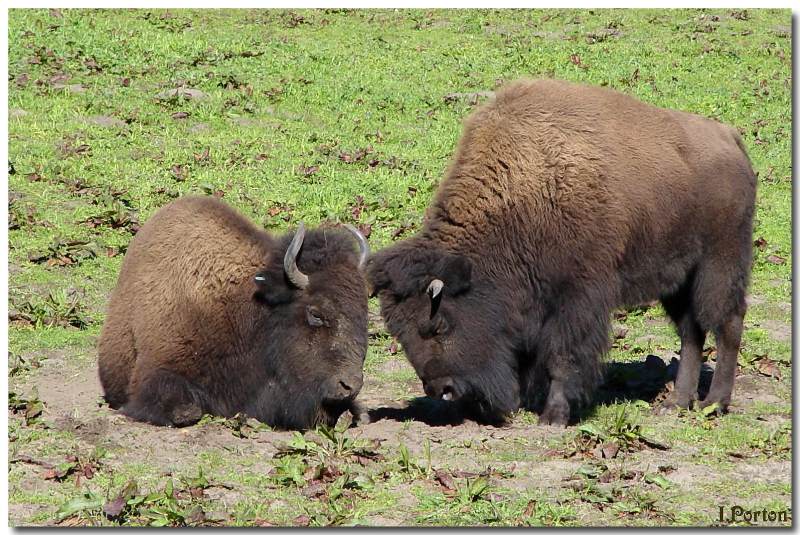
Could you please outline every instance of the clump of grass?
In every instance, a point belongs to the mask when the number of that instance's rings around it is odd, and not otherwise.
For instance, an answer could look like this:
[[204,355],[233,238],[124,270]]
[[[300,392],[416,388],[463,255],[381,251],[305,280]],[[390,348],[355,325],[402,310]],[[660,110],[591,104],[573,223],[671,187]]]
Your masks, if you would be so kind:
[[9,320],[14,323],[25,324],[37,329],[59,327],[73,327],[79,329],[85,329],[93,322],[86,314],[79,293],[73,290],[69,291],[62,289],[48,292],[47,296],[43,298],[36,295],[19,296],[11,300],[12,310],[9,314]]
[[242,439],[250,438],[260,432],[272,430],[270,426],[253,418],[249,418],[244,414],[238,413],[233,416],[228,418],[206,414],[197,422],[197,426],[221,425],[229,429],[234,437]]
[[617,406],[599,425],[592,422],[588,422],[578,426],[577,434],[573,437],[565,452],[566,456],[580,455],[603,459],[615,458],[618,454],[636,451],[646,448],[661,450],[666,450],[670,447],[645,435],[640,422],[638,422],[627,404]]
[[13,414],[22,416],[27,426],[32,426],[43,423],[41,417],[44,407],[44,403],[38,398],[38,392],[34,389],[32,393],[26,397],[9,390],[8,399],[8,409]]
[[98,254],[98,248],[97,244],[88,240],[76,239],[71,240],[55,238],[43,253],[30,253],[28,257],[29,261],[35,264],[45,264],[50,267],[54,266],[59,267],[78,265],[86,261],[97,258]]
[[205,506],[204,490],[212,485],[199,468],[197,476],[181,478],[182,488],[176,489],[173,477],[167,479],[162,490],[148,493],[141,493],[135,480],[130,480],[111,498],[105,498],[89,490],[63,503],[56,512],[58,522],[64,525],[121,525],[159,527],[187,527],[213,524],[218,521],[207,518],[204,510]]
[[427,478],[434,474],[434,470],[432,465],[430,445],[430,440],[426,439],[423,445],[425,460],[424,466],[412,458],[406,445],[402,443],[398,446],[397,464],[399,468],[400,473],[412,478],[420,477]]

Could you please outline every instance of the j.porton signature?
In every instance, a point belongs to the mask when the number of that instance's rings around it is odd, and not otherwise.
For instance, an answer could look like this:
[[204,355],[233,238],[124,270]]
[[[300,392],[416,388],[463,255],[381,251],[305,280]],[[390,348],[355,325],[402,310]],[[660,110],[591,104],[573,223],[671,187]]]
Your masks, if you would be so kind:
[[791,508],[787,508],[782,510],[756,509],[751,509],[736,505],[731,506],[718,506],[719,522],[726,523],[748,522],[754,524],[772,522],[786,523],[792,520]]

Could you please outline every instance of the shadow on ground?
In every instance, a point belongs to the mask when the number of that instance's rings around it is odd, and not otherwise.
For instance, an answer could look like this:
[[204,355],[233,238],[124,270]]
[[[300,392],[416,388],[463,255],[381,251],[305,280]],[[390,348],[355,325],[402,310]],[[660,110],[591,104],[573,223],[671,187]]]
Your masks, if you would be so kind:
[[433,427],[437,427],[462,424],[469,417],[464,410],[457,404],[425,397],[417,397],[408,402],[407,406],[399,407],[382,407],[368,410],[368,415],[372,423],[382,420],[392,420],[401,422],[411,420],[418,421]]
[[[624,401],[644,400],[650,403],[657,401],[666,390],[668,383],[675,381],[679,365],[678,359],[673,357],[668,365],[659,357],[655,355],[648,355],[644,361],[630,362],[615,362],[608,365],[604,382],[600,387],[595,397],[595,404],[609,404]],[[704,362],[701,369],[699,388],[698,392],[701,399],[706,395],[713,375],[713,368]]]
[[[598,406],[615,404],[621,402],[641,400],[651,403],[658,403],[667,391],[668,384],[676,379],[679,362],[674,356],[668,365],[663,359],[655,355],[648,355],[644,361],[610,363],[607,368],[604,382],[597,391],[594,403],[579,414],[578,421],[592,417]],[[446,402],[425,397],[417,397],[408,402],[407,406],[374,408],[367,411],[371,423],[383,420],[405,421],[414,420],[433,427],[460,425],[466,420],[471,420],[481,423],[486,423],[459,404]],[[699,389],[699,400],[707,394],[713,374],[713,368],[704,362],[701,371]]]
[[[668,365],[663,359],[655,355],[648,355],[644,361],[610,363],[607,368],[604,382],[595,394],[594,403],[583,411],[580,416],[581,420],[593,416],[598,406],[640,400],[653,404],[660,402],[668,391],[668,383],[674,383],[679,365],[679,360],[673,357]],[[703,399],[707,393],[712,379],[714,368],[705,362],[701,369],[698,391],[699,399]]]

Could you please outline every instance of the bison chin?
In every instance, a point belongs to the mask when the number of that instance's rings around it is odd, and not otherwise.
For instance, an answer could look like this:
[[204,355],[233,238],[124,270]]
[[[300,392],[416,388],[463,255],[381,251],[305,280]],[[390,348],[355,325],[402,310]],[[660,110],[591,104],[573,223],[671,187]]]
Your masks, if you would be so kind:
[[520,408],[519,384],[516,371],[514,367],[501,361],[496,361],[482,368],[465,370],[462,368],[457,374],[448,372],[440,359],[435,358],[427,363],[423,377],[423,387],[427,396],[436,399],[457,403],[460,409],[469,417],[479,422],[497,425],[504,425],[510,413]]
[[[323,425],[333,427],[344,412],[349,411],[353,416],[354,421],[358,420],[363,411],[353,395],[342,399],[329,399],[318,396],[307,395],[312,387],[308,387],[305,393],[278,391],[266,389],[252,402],[244,412],[250,416],[269,424],[276,428],[290,430],[307,430]],[[280,404],[274,402],[282,399]]]
[[328,401],[323,402],[317,415],[316,421],[313,427],[320,426],[334,427],[343,413],[348,412],[353,416],[353,422],[357,422],[362,416],[363,410],[360,404],[353,399],[344,399],[346,400]]

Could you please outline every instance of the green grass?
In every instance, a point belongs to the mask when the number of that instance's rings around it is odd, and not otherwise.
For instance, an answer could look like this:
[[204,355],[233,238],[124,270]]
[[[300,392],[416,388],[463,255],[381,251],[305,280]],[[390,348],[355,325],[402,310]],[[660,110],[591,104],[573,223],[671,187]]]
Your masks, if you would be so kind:
[[[759,179],[754,239],[764,238],[756,252],[740,365],[745,374],[760,381],[743,410],[716,420],[695,413],[661,418],[641,404],[621,402],[598,406],[584,422],[612,434],[629,423],[644,435],[669,444],[664,461],[722,477],[709,482],[685,482],[668,492],[644,481],[614,481],[578,491],[560,479],[553,489],[520,472],[507,479],[491,478],[480,492],[458,477],[452,493],[428,471],[409,467],[426,465],[418,422],[397,423],[378,450],[385,458],[365,464],[338,460],[348,472],[370,480],[370,491],[334,477],[321,499],[301,494],[312,482],[304,475],[301,486],[285,486],[269,474],[275,461],[247,447],[262,431],[248,428],[245,439],[233,436],[236,426],[212,421],[209,432],[230,436],[231,443],[203,445],[169,476],[114,444],[95,477],[80,483],[43,481],[39,469],[15,462],[9,471],[12,523],[55,523],[58,506],[87,492],[107,501],[131,479],[140,484],[139,494],[163,493],[167,480],[193,476],[201,466],[210,480],[236,486],[231,504],[208,515],[232,525],[276,524],[535,525],[711,524],[722,496],[779,509],[788,504],[788,478],[750,483],[734,477],[742,463],[755,470],[791,459],[790,348],[792,264],[791,233],[791,15],[789,10],[175,10],[12,10],[9,15],[9,158],[17,173],[10,175],[9,308],[32,319],[9,321],[10,390],[27,397],[49,363],[54,370],[92,369],[105,306],[134,229],[175,196],[215,193],[266,229],[281,232],[304,222],[341,221],[368,226],[374,251],[415,232],[455,149],[463,120],[474,107],[470,99],[444,97],[490,90],[519,77],[552,77],[612,87],[657,105],[698,113],[731,124],[741,132]],[[536,416],[523,410],[512,419],[519,436],[494,437],[495,429],[424,427],[435,471],[535,464],[572,474],[583,460],[546,457],[545,451],[570,445],[577,431],[570,428],[563,436],[536,430]],[[628,333],[614,344],[609,360],[639,363],[650,353],[667,356],[680,345],[660,306],[619,320]],[[55,421],[26,425],[21,415],[10,415],[10,451],[54,461],[92,446],[81,430],[65,430]],[[390,354],[391,337],[381,332],[372,337],[364,372],[397,400],[411,397],[407,383],[417,381],[401,350]],[[158,497],[130,513],[129,524],[151,523],[147,511],[158,506],[172,511],[169,523],[191,523],[189,506],[215,509],[207,499]],[[76,523],[115,524],[95,507],[71,517]],[[158,97],[177,86],[201,91],[200,99]],[[764,358],[777,362],[780,380],[757,375]],[[615,461],[637,466],[647,451],[625,451]],[[406,464],[401,463],[400,443],[409,443]],[[612,501],[597,503],[598,492]]]

